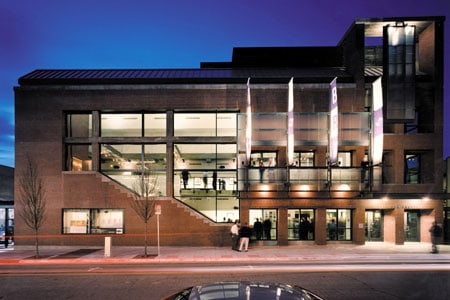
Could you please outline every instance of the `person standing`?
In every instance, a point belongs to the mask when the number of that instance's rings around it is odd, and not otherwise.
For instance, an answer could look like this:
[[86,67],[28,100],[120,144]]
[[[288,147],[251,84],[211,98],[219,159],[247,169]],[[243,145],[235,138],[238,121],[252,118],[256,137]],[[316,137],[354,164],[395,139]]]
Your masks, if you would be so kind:
[[251,230],[246,221],[243,226],[242,226],[239,231],[240,243],[239,250],[241,253],[244,249],[245,252],[248,252],[248,248],[249,242],[251,235]]
[[230,230],[232,239],[232,250],[238,251],[239,235],[239,225],[238,221],[235,221],[235,222],[232,226]]
[[266,240],[271,240],[271,232],[272,224],[269,218],[267,218],[263,223],[263,228]]
[[182,171],[183,186],[185,190],[188,184],[189,176],[189,171],[185,169],[183,170]]
[[257,218],[253,225],[253,229],[255,233],[256,240],[262,240],[262,236],[263,228],[262,224],[259,220],[259,218]]
[[442,235],[442,228],[435,222],[433,222],[432,226],[429,230],[431,235],[432,248],[431,253],[439,253],[437,244],[438,245],[440,243],[440,239]]

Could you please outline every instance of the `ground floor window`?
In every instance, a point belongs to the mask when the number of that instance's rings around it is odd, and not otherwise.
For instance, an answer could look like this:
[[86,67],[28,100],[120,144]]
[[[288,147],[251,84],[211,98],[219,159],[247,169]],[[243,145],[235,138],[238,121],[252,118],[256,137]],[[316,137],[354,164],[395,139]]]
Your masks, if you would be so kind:
[[348,241],[352,239],[351,233],[352,229],[351,224],[352,224],[351,211],[350,209],[327,209],[326,215],[327,221],[327,240],[331,240]]
[[366,241],[382,241],[383,239],[382,229],[383,227],[383,215],[381,210],[369,210],[365,212],[365,237]]
[[288,209],[288,240],[314,240],[314,209]]
[[63,234],[122,234],[124,230],[124,209],[94,209],[63,209]]
[[[268,240],[277,240],[277,209],[250,209],[249,214],[250,225],[252,225],[253,231],[253,239]],[[262,226],[258,228],[259,226],[257,222],[260,222]],[[256,231],[255,229],[255,225],[257,225]]]

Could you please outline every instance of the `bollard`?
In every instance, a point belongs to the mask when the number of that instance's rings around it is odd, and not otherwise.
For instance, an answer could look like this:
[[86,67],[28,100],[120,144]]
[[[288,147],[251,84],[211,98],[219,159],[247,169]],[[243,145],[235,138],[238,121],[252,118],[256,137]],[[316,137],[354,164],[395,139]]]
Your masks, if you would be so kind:
[[105,237],[104,250],[104,257],[111,257],[111,237]]

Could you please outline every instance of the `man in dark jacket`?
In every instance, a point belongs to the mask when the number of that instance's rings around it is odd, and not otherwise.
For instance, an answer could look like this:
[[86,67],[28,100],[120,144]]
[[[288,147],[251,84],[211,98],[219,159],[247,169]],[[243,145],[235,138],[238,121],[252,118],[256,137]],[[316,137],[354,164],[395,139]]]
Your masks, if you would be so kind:
[[239,231],[240,240],[240,244],[239,251],[242,251],[244,247],[244,251],[247,252],[248,250],[249,241],[251,236],[251,230],[246,221],[243,226],[242,225]]
[[440,239],[442,235],[442,228],[435,222],[433,222],[433,224],[429,231],[431,235],[432,249],[431,253],[438,253],[438,249],[437,245],[440,243]]

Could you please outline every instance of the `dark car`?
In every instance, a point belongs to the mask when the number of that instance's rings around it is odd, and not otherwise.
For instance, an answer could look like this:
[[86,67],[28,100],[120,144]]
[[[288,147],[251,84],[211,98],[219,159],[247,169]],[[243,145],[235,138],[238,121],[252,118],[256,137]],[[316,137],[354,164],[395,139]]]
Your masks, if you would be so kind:
[[179,292],[163,298],[162,300],[181,300],[185,299],[190,300],[204,300],[223,299],[246,300],[250,299],[261,300],[271,299],[276,300],[324,300],[321,297],[303,288],[296,286],[291,286],[286,284],[268,283],[259,283],[253,282],[242,281],[238,282],[217,282],[200,285],[187,288]]

